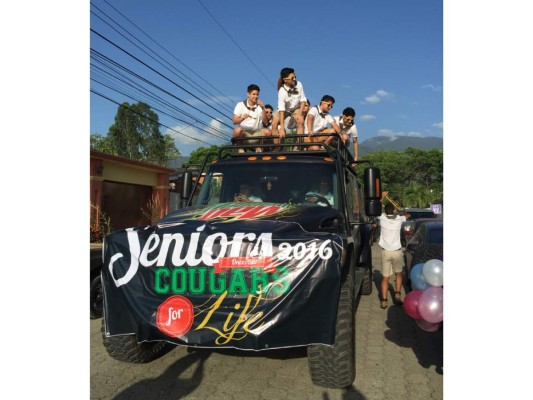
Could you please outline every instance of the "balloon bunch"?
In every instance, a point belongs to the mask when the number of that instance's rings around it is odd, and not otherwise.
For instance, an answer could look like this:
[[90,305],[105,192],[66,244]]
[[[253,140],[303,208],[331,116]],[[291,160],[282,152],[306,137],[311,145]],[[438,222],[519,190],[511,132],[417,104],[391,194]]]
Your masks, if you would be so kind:
[[410,274],[411,286],[413,290],[406,295],[404,299],[404,308],[407,314],[416,320],[419,327],[423,330],[429,332],[434,332],[438,330],[443,319],[443,261],[436,259],[431,259],[424,263],[417,264],[411,269]]

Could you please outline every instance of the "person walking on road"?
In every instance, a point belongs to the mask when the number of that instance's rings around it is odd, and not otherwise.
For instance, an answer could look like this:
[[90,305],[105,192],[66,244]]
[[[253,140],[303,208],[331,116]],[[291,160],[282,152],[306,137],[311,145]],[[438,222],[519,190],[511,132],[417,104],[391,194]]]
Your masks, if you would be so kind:
[[380,226],[380,237],[378,243],[382,250],[382,254],[381,258],[382,262],[381,300],[381,308],[386,309],[388,305],[387,295],[389,288],[389,278],[394,272],[396,277],[395,286],[394,304],[399,305],[404,305],[401,297],[402,277],[402,273],[404,265],[404,260],[400,238],[400,233],[403,221],[404,223],[410,215],[396,215],[394,204],[386,203],[384,212],[379,218]]

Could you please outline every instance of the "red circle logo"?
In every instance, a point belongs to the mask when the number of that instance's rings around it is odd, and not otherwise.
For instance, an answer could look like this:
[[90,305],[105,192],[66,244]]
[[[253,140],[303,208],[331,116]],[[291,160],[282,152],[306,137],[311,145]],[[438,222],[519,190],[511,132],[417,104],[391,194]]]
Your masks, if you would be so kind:
[[179,337],[188,332],[192,325],[194,318],[193,304],[185,297],[176,295],[168,298],[158,307],[156,318],[156,322],[158,329],[168,336],[173,337]]

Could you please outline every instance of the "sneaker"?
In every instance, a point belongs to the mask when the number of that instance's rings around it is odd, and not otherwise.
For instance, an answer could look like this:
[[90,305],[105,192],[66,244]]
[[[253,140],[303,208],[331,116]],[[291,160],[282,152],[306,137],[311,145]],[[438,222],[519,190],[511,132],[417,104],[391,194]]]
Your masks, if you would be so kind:
[[381,300],[381,304],[380,305],[381,309],[386,309],[388,305],[388,302],[386,298],[385,300]]
[[401,298],[401,292],[397,291],[396,293],[395,291],[394,302],[395,304],[399,306],[403,305],[403,302]]

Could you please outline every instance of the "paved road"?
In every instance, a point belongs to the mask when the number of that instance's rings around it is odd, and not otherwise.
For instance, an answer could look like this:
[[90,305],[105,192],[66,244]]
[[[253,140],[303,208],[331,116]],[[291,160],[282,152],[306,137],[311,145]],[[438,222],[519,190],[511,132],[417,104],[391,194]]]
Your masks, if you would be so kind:
[[442,332],[428,333],[420,330],[413,319],[406,315],[402,307],[392,306],[385,310],[380,309],[377,289],[380,278],[380,247],[373,246],[375,288],[370,296],[361,296],[356,317],[356,379],[351,389],[326,389],[312,385],[309,375],[305,350],[297,349],[253,353],[232,351],[189,351],[178,347],[152,363],[140,365],[128,364],[113,360],[107,354],[102,344],[100,333],[101,319],[91,320],[91,352],[90,387],[92,400],[165,400],[169,399],[234,400],[265,399],[370,400],[391,399],[395,400],[434,399],[443,399],[442,350]]

